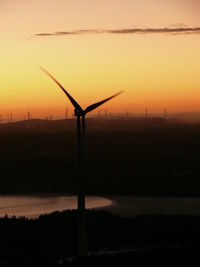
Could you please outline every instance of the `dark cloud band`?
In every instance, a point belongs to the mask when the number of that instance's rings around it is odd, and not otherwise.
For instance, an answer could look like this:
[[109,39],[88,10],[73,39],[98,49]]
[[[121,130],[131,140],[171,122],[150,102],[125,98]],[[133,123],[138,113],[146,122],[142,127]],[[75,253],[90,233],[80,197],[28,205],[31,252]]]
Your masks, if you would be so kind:
[[111,30],[113,29],[108,30],[104,29],[95,30],[91,29],[78,30],[68,31],[64,31],[49,33],[38,33],[33,36],[36,36],[40,37],[51,36],[57,36],[72,35],[91,34],[157,34],[161,33],[166,34],[164,33],[171,34],[199,34],[200,32],[200,27],[179,27],[175,28],[171,27],[173,28],[133,28],[117,29]]

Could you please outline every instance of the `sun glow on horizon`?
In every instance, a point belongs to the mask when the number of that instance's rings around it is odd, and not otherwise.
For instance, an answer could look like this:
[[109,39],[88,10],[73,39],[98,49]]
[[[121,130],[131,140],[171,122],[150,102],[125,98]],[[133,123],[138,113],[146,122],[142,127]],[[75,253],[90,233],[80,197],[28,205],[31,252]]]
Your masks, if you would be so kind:
[[[152,0],[148,2],[144,1],[119,1],[92,1],[88,0],[84,2],[80,0],[76,4],[72,1],[61,1],[59,6],[55,0],[49,1],[47,10],[47,1],[30,1],[18,0],[13,6],[10,0],[6,1],[2,0],[0,4],[2,8],[0,12],[1,18],[0,35],[2,40],[0,54],[1,58],[0,67],[1,72],[0,87],[1,92],[0,107],[0,113],[14,112],[19,118],[30,109],[35,116],[44,116],[51,113],[58,117],[63,116],[66,105],[73,111],[67,98],[53,82],[40,71],[39,65],[45,66],[72,95],[80,103],[83,108],[92,103],[103,99],[121,90],[126,91],[123,95],[112,100],[109,104],[105,104],[105,109],[109,108],[112,112],[128,112],[138,113],[143,111],[147,104],[155,114],[166,107],[172,112],[183,111],[200,111],[200,34],[171,34],[167,33],[129,34],[115,34],[103,33],[99,35],[89,34],[38,37],[33,35],[42,32],[52,33],[52,32],[103,28],[108,29],[114,29],[140,27],[156,28],[169,27],[197,27],[200,23],[199,17],[196,13],[200,8],[198,1],[192,0],[188,9],[187,1],[164,1]],[[63,15],[65,10],[69,15],[66,19]],[[161,15],[155,17],[159,10]],[[165,16],[161,13],[166,10]],[[136,15],[132,16],[131,11]]]

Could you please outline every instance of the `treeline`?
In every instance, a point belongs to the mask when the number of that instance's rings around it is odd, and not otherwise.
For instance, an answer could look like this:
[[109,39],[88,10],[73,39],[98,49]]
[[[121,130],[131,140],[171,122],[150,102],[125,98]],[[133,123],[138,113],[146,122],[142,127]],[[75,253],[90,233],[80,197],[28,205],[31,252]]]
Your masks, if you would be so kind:
[[[112,260],[120,255],[124,260],[126,255],[134,260],[145,257],[146,259],[161,255],[170,256],[175,256],[188,255],[200,252],[200,216],[166,216],[162,215],[146,216],[140,216],[132,218],[121,218],[117,215],[102,211],[87,211],[87,225],[88,247],[89,251],[98,255],[99,252],[104,253],[101,258],[105,259],[112,256]],[[58,264],[70,264],[76,256],[77,239],[76,230],[77,215],[76,211],[66,211],[61,213],[56,212],[49,215],[45,215],[33,220],[24,218],[9,218],[5,217],[0,219],[0,234],[1,238],[0,247],[0,264],[13,264],[19,262],[30,265],[44,262]],[[86,260],[91,261],[96,257],[93,256]],[[113,252],[106,256],[104,252],[112,252]],[[113,253],[120,250],[122,254]]]

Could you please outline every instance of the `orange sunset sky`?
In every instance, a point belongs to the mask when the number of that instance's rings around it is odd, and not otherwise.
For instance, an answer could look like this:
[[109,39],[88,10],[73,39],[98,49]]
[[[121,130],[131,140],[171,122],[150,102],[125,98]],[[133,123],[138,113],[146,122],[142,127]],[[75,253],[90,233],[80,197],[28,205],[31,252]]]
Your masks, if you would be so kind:
[[200,0],[194,0],[58,0],[0,0],[0,94],[0,113],[5,115],[12,111],[15,119],[20,119],[29,109],[34,117],[43,117],[51,113],[56,118],[64,116],[64,111],[67,104],[71,114],[73,110],[66,97],[54,83],[39,68],[40,64],[55,76],[80,104],[83,108],[92,103],[109,96],[120,90],[125,90],[124,94],[106,104],[104,108],[112,112],[125,112],[142,113],[147,105],[151,113],[160,113],[165,106],[171,112],[200,111]]

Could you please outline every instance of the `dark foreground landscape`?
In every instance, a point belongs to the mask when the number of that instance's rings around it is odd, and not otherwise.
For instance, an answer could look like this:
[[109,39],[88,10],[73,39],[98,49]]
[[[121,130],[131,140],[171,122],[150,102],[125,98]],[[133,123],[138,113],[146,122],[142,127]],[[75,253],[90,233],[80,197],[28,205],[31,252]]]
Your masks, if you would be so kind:
[[[199,164],[200,138],[200,124],[188,124],[156,118],[152,119],[127,119],[107,120],[88,119],[87,130],[86,185],[87,194],[96,195],[111,195],[147,196],[200,197],[200,173]],[[121,264],[139,266],[143,265],[166,266],[179,266],[185,262],[189,267],[194,260],[199,266],[200,241],[200,216],[162,215],[139,216],[132,218],[121,218],[117,215],[104,211],[87,211],[88,249],[90,253],[88,257],[80,261],[92,266],[106,264]],[[22,122],[11,123],[0,127],[0,177],[0,194],[66,193],[73,194],[77,192],[76,181],[77,172],[76,163],[76,127],[75,120],[57,121],[30,120]],[[76,211],[67,211],[62,213],[57,212],[50,215],[42,216],[38,219],[30,220],[23,218],[0,218],[0,266],[72,266],[80,263],[76,258],[76,221]]]
[[[126,119],[106,120],[88,119],[87,124],[86,179],[86,188],[87,194],[98,195],[128,195],[161,196],[200,196],[200,171],[199,164],[200,138],[200,124],[186,124],[157,118],[148,120],[142,119]],[[41,192],[48,193],[76,193],[77,162],[76,125],[75,120],[50,121],[32,120],[1,125],[0,131],[0,193],[4,194],[13,193],[36,193]]]
[[87,211],[87,229],[89,257],[82,259],[76,260],[76,211],[66,211],[61,213],[57,212],[48,215],[42,216],[38,219],[30,220],[23,218],[4,218],[0,219],[0,234],[1,238],[0,247],[0,262],[1,266],[73,266],[79,263],[96,264],[121,264],[139,266],[149,264],[156,266],[173,266],[185,263],[192,265],[192,261],[196,260],[197,267],[200,263],[199,255],[200,249],[200,216],[165,216],[161,215],[149,216],[140,216],[132,218],[121,218],[117,215],[108,212],[100,211]]

